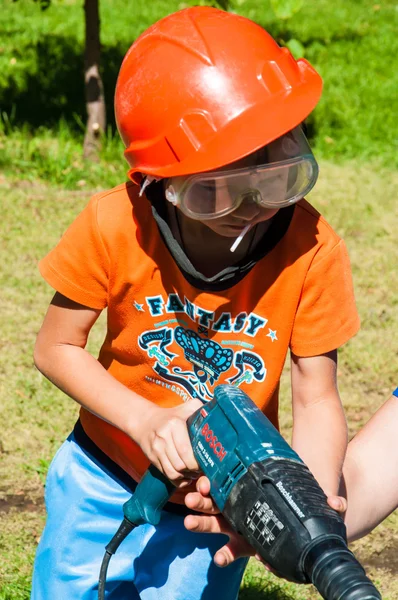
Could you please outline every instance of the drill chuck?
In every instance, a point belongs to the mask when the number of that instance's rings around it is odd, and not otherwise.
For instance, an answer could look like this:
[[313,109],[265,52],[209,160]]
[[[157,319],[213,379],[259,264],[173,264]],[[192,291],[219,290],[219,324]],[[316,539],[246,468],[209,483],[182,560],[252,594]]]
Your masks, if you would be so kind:
[[355,557],[348,549],[340,538],[331,538],[325,542],[319,541],[306,553],[303,568],[309,579],[319,591],[323,598],[330,600],[381,600],[381,596],[372,583],[367,577],[364,570]]

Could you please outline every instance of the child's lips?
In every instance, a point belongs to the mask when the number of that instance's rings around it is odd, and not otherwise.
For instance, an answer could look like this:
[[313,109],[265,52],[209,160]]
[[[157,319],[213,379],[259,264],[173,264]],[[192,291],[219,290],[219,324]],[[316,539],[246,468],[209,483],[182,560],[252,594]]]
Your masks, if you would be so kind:
[[233,223],[235,224],[227,223],[225,224],[228,228],[233,229],[237,231],[241,231],[248,225],[247,221],[246,223],[239,224]]

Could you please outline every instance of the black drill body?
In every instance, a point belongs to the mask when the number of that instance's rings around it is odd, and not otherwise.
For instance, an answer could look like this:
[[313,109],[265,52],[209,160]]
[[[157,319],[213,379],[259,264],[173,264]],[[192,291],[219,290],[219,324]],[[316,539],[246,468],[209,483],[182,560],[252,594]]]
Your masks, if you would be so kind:
[[[347,547],[345,526],[340,515],[328,506],[326,496],[307,467],[270,422],[245,393],[233,386],[221,385],[216,388],[214,399],[196,412],[188,419],[187,425],[195,457],[211,484],[210,494],[224,516],[234,529],[242,535],[264,560],[282,576],[298,583],[313,583],[325,600],[382,600],[380,595],[353,554]],[[131,528],[145,522],[156,524],[160,521],[161,509],[173,492],[173,486],[152,465],[133,496],[124,506],[125,519],[117,535],[107,547],[107,552],[111,555]]]

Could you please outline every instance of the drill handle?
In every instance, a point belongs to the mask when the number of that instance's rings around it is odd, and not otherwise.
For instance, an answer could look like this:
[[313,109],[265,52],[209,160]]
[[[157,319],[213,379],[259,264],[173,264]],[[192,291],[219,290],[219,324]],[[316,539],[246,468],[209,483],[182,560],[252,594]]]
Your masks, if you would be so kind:
[[133,495],[123,506],[123,510],[125,519],[135,526],[147,523],[156,525],[160,522],[162,508],[173,494],[176,488],[167,477],[160,472],[153,464],[151,464],[138,485]]

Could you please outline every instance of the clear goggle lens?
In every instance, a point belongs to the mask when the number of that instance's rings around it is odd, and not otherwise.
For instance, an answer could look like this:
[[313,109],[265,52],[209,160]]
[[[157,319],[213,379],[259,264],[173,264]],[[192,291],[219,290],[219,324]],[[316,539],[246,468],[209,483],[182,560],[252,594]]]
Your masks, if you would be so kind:
[[169,179],[166,185],[166,198],[178,206],[189,218],[206,220],[221,217],[234,211],[244,202],[254,202],[264,208],[280,208],[288,206],[303,198],[314,186],[318,175],[318,166],[302,130],[298,127],[258,151],[239,161],[216,171]]

